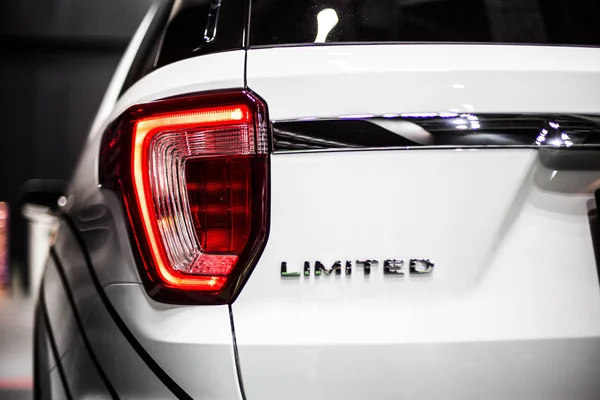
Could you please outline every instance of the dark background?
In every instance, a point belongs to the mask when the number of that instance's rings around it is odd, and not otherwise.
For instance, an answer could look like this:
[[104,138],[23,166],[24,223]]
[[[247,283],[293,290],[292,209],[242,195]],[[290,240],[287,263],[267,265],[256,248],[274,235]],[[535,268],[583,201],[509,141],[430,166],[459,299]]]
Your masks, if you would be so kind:
[[[0,202],[8,202],[10,206],[10,267],[18,270],[23,290],[28,288],[26,239],[27,227],[19,209],[20,187],[24,181],[34,178],[50,178],[69,179],[107,85],[130,39],[153,0],[0,0]],[[30,399],[32,383],[32,354],[33,308],[36,296],[22,297],[17,284],[12,284],[7,296],[0,284],[0,389],[0,399]]]
[[8,201],[11,211],[10,231],[11,251],[11,264],[13,268],[24,264],[26,229],[18,208],[19,189],[25,180],[35,178],[49,178],[68,179],[71,175],[93,119],[112,74],[131,37],[151,4],[151,0],[1,0],[0,5],[0,124],[0,202]]

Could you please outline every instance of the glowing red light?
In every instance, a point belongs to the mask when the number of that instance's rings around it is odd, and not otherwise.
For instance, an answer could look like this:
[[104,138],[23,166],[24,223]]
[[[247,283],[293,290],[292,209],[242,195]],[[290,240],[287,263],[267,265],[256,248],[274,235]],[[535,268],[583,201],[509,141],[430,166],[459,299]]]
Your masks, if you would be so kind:
[[157,299],[177,302],[190,300],[189,294],[193,291],[193,302],[227,302],[237,293],[257,259],[266,239],[267,227],[268,132],[266,107],[260,99],[248,91],[232,91],[163,100],[133,107],[114,122],[104,135],[99,167],[100,180],[105,188],[120,188],[145,272],[143,276],[149,295]]
[[[248,124],[253,119],[248,107],[244,105],[230,106],[171,113],[164,113],[138,120],[135,124],[133,139],[134,154],[133,159],[133,179],[138,205],[146,235],[155,265],[159,276],[166,286],[207,291],[219,291],[227,279],[221,275],[227,275],[237,260],[237,256],[231,254],[239,253],[240,248],[232,248],[231,243],[240,244],[240,240],[230,238],[237,232],[232,232],[231,226],[222,230],[211,229],[206,223],[206,210],[199,210],[191,197],[191,208],[202,252],[187,274],[172,267],[165,250],[165,244],[162,238],[152,197],[164,195],[152,189],[149,179],[148,159],[151,151],[149,148],[153,138],[163,132],[177,130],[193,138],[193,132],[206,132],[206,128],[214,129],[229,125]],[[212,167],[217,168],[226,168],[229,163],[237,164],[235,157],[230,161],[214,161]],[[220,213],[223,219],[227,219],[231,211],[224,209]],[[242,234],[247,238],[249,226],[243,228]],[[185,164],[194,166],[198,163],[192,159]],[[189,178],[194,185],[201,185],[201,182]],[[207,143],[206,147],[210,149],[214,147],[214,143]],[[201,224],[197,223],[199,218],[203,218],[205,223]],[[200,160],[199,164],[212,162]],[[224,177],[229,172],[220,172]],[[216,252],[222,254],[208,254]]]

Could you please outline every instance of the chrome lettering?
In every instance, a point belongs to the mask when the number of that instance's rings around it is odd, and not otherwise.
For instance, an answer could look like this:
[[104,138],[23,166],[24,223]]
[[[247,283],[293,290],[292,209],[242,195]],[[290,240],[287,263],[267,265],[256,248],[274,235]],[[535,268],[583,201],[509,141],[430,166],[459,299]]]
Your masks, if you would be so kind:
[[287,264],[286,262],[282,262],[281,265],[281,276],[284,277],[298,277],[301,275],[300,272],[288,272],[287,269]]
[[319,276],[323,273],[327,276],[331,274],[335,271],[336,276],[341,274],[341,261],[335,261],[333,264],[330,268],[326,268],[320,261],[316,261],[315,263],[315,267],[314,272],[315,276]]
[[351,261],[346,261],[345,266],[345,271],[346,275],[351,275],[352,273],[352,265]]
[[385,260],[384,261],[384,274],[399,275],[404,275],[405,271],[404,267],[405,263],[403,259],[387,259]]
[[416,275],[432,273],[434,266],[433,260],[428,259],[411,259],[409,268],[411,274],[418,274]]
[[[423,275],[431,273],[434,268],[434,263],[431,259],[421,258],[412,258],[408,260],[408,269],[406,259],[387,259],[383,260],[383,271],[384,275],[388,275],[403,276],[407,273],[413,275]],[[342,262],[338,260],[333,263],[328,269],[321,261],[314,261],[314,275],[319,276],[324,275],[329,276],[335,272],[335,275],[342,275]],[[303,275],[306,278],[310,277],[311,271],[311,263],[308,261],[304,261],[302,272],[294,271],[288,271],[287,261],[281,262],[280,271],[281,277],[298,277]],[[378,266],[380,261],[375,259],[360,259],[355,261],[355,267],[363,267],[364,276],[370,276],[372,267]],[[346,259],[344,267],[345,275],[348,276],[352,275],[352,261]]]
[[358,267],[362,266],[364,271],[365,276],[366,275],[370,275],[371,270],[371,266],[374,264],[378,264],[378,260],[364,259],[366,260],[356,260],[356,266]]

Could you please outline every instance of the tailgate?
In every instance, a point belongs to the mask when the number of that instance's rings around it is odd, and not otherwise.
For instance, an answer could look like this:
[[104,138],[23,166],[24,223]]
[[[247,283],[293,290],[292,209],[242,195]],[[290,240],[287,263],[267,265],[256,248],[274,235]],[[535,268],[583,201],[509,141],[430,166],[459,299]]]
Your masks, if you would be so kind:
[[274,124],[275,152],[271,158],[271,222],[269,239],[261,259],[232,308],[241,379],[247,399],[484,398],[597,398],[600,388],[600,293],[593,237],[596,229],[594,191],[600,188],[600,172],[595,151],[598,119],[591,114],[600,113],[600,50],[589,49],[495,46],[406,46],[386,45],[252,50],[248,54],[248,86],[266,100]]

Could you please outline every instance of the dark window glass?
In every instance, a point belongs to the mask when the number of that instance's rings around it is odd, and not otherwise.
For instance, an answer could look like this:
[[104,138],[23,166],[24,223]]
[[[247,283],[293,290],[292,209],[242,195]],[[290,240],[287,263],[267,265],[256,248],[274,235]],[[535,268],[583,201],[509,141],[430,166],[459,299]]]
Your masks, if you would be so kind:
[[175,3],[170,19],[165,30],[161,49],[156,63],[158,67],[187,58],[227,50],[242,49],[244,45],[243,41],[244,29],[247,24],[245,2],[241,0],[182,0]]
[[152,71],[168,64],[192,57],[223,51],[240,49],[244,48],[244,35],[247,25],[247,3],[243,0],[162,0],[156,15],[149,27],[137,53],[121,90],[121,94],[136,82]]
[[490,42],[581,45],[600,45],[600,1],[594,0],[292,0],[252,0],[250,40],[252,46],[333,42]]

